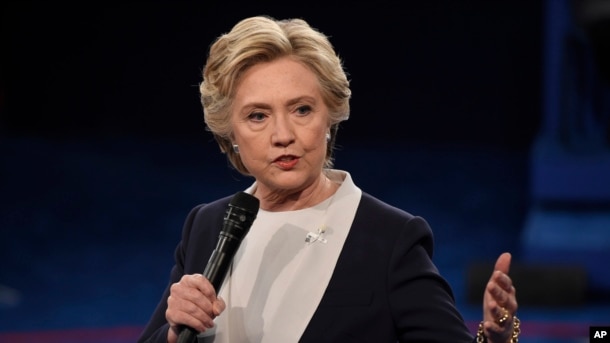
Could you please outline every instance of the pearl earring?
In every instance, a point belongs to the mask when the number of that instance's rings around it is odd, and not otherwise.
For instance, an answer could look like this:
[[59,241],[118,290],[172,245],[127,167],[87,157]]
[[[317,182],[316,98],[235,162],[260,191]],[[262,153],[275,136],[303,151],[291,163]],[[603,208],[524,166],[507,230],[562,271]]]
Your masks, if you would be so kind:
[[326,133],[326,138],[327,142],[330,142],[331,138],[331,134],[330,133]]
[[233,151],[237,154],[239,154],[239,146],[237,144],[233,144]]

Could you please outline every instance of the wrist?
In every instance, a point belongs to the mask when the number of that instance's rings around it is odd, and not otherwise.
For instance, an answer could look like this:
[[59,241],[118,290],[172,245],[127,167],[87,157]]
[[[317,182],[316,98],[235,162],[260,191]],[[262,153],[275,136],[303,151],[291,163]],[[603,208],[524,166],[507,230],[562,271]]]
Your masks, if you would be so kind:
[[[518,342],[518,338],[521,332],[520,323],[520,321],[517,316],[513,316],[513,330],[510,339],[509,343],[516,343]],[[487,342],[487,340],[484,333],[484,327],[483,322],[482,320],[479,324],[476,337],[476,342],[479,343],[483,343]]]

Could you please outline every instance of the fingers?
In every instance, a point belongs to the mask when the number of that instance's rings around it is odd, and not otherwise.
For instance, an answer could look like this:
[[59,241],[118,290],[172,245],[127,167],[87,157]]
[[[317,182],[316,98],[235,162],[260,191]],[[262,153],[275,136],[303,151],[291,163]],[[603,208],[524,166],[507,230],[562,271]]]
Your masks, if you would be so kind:
[[504,274],[508,274],[509,273],[510,265],[512,257],[510,253],[506,252],[502,254],[501,254],[497,260],[495,265],[494,270],[498,270],[504,273]]
[[516,290],[513,285],[510,277],[500,271],[495,271],[489,281],[486,287],[486,293],[490,295],[491,297],[499,306],[508,308],[511,310],[516,311]]
[[[516,296],[516,290],[512,283],[511,278],[507,275],[498,270],[492,274],[492,276],[486,287],[484,297],[484,311],[486,315],[483,317],[487,320],[490,320],[501,317],[503,309],[507,310],[511,316],[517,312],[518,306]],[[490,316],[486,314],[490,312]]]
[[218,297],[213,303],[213,312],[215,316],[221,315],[219,314],[222,313],[226,307],[226,304],[222,298]]
[[501,254],[496,262],[494,270],[486,288],[486,294],[490,296],[484,300],[487,301],[492,300],[500,306],[508,309],[512,313],[516,312],[517,308],[516,297],[516,290],[508,274],[512,257],[510,253],[506,252]]
[[170,295],[167,300],[166,318],[171,327],[176,327],[185,325],[201,332],[214,326],[213,319],[223,311],[226,305],[222,299],[217,299],[215,290],[209,281],[200,274],[194,274],[192,275],[184,275],[179,282],[173,284],[170,288]]
[[201,274],[194,274],[190,275],[184,275],[180,282],[184,282],[185,286],[195,288],[199,290],[205,297],[212,298],[216,298],[216,293],[213,287],[209,281]]

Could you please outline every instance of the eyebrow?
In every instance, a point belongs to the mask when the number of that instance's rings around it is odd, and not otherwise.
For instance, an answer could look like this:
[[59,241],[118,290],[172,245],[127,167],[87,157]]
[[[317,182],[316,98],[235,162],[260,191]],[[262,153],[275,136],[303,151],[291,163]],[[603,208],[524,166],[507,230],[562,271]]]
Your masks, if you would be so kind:
[[[300,96],[289,100],[286,102],[286,106],[288,107],[303,101],[316,104],[316,100],[314,97],[305,95],[304,96]],[[257,108],[268,109],[272,109],[270,108],[272,107],[265,103],[257,102],[250,102],[252,103],[247,103],[243,106],[241,106],[242,111],[245,109]]]
[[289,100],[286,104],[288,105],[286,106],[291,106],[295,104],[300,102],[305,101],[313,103],[317,102],[316,101],[316,99],[314,97],[310,96],[302,96]]

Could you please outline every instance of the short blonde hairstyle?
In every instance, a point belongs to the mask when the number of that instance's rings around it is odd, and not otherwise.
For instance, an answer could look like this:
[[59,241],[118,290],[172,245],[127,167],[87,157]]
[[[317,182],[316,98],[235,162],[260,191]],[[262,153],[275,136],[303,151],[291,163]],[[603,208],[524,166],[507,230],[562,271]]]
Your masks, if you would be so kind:
[[211,46],[203,72],[203,80],[200,85],[201,101],[203,106],[205,123],[231,164],[242,174],[250,175],[237,153],[233,151],[232,145],[231,114],[233,100],[240,78],[248,68],[258,63],[269,62],[282,57],[289,56],[300,62],[315,73],[319,82],[323,99],[329,110],[330,139],[328,143],[324,167],[329,168],[333,166],[333,151],[339,122],[349,118],[351,92],[348,80],[340,59],[326,36],[301,19],[276,20],[266,16],[257,16],[244,19],[236,24],[231,31],[218,37]]

